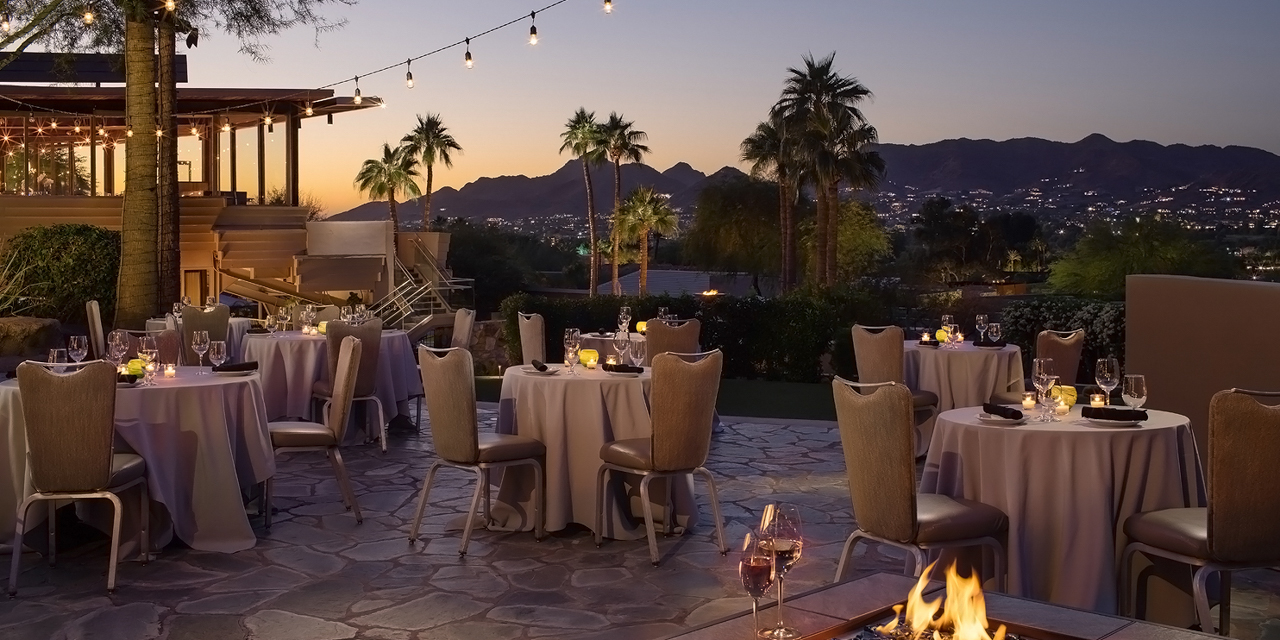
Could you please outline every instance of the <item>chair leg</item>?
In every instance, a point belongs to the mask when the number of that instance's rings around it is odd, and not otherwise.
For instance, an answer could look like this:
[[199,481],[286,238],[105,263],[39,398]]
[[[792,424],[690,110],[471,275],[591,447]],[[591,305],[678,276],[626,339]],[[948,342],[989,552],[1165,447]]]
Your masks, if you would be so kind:
[[273,478],[268,478],[264,483],[262,500],[264,523],[265,530],[269,532],[273,522]]
[[599,549],[602,545],[603,533],[603,516],[605,509],[607,497],[606,492],[606,482],[609,469],[602,464],[598,471],[597,480],[597,495],[595,515],[594,539],[595,545]]
[[842,578],[847,564],[851,566],[851,555],[861,537],[859,531],[855,530],[847,539],[839,558],[836,573],[833,582],[839,582]]
[[908,559],[908,562],[912,563],[912,567],[911,574],[917,577],[921,576],[926,565],[924,552],[919,548],[913,546],[909,548],[911,555]]
[[112,531],[110,543],[111,544],[109,562],[107,588],[108,593],[114,593],[119,549],[121,524],[123,507],[118,497],[113,494],[108,494],[107,498],[112,504],[114,509]]
[[49,554],[47,559],[49,566],[54,567],[56,564],[56,512],[57,507],[55,499],[47,501],[47,513],[48,542]]
[[641,500],[645,520],[648,543],[652,563],[655,567],[659,565],[659,555],[656,542],[656,535],[650,499],[649,485],[654,476],[652,475],[645,475],[642,479],[640,488]]
[[377,421],[379,432],[379,440],[382,454],[387,452],[387,423],[385,417],[384,409],[379,399],[375,396],[372,396],[367,399],[373,402],[377,410]]
[[361,524],[363,520],[362,514],[355,495],[351,486],[350,481],[337,446],[328,448],[329,458],[333,467],[339,483],[340,489],[346,496],[354,513],[357,524]]
[[418,540],[418,536],[421,520],[423,516],[433,481],[436,474],[441,465],[439,461],[433,463],[424,479],[424,483],[420,493],[418,504],[412,524],[409,539],[411,545]]
[[1197,569],[1193,577],[1193,593],[1197,619],[1203,632],[1210,633],[1214,632],[1213,620],[1211,616],[1207,592],[1207,579],[1215,572],[1206,566]]
[[18,510],[15,526],[15,531],[12,544],[11,564],[8,591],[10,598],[15,597],[17,592],[17,582],[19,573],[25,526],[25,519],[30,506],[34,500],[30,496],[23,501]]
[[417,396],[416,401],[416,405],[415,416],[416,426],[418,433],[421,433],[421,412],[422,396]]
[[722,520],[718,498],[718,493],[716,484],[712,475],[705,467],[700,467],[694,472],[700,472],[704,477],[708,485],[711,504],[715,521],[715,527],[721,555],[727,555],[728,551],[723,532],[722,524]]
[[490,473],[490,469],[484,467],[481,472],[483,480],[483,521],[486,529],[490,526],[491,520],[491,496]]
[[1005,554],[1003,546],[993,539],[989,542],[984,543],[984,546],[991,548],[994,556],[994,569],[995,573],[994,577],[996,590],[1000,592],[1006,592],[1005,560],[1004,556]]
[[664,522],[663,533],[664,537],[670,537],[674,532],[674,502],[673,495],[675,478],[669,477],[664,479],[665,488],[663,512]]
[[1230,627],[1231,585],[1231,571],[1219,571],[1220,589],[1219,623],[1220,631],[1220,635],[1229,635]]
[[150,561],[149,502],[149,490],[145,479],[140,485],[140,503],[141,511],[140,516],[141,538],[141,563],[144,567]]
[[1125,549],[1121,556],[1120,575],[1118,588],[1117,611],[1121,616],[1130,617],[1134,615],[1130,598],[1132,586],[1132,568],[1133,556],[1137,550],[1131,545],[1126,545]]
[[545,509],[545,474],[542,460],[535,457],[533,465],[535,476],[535,541],[539,542],[546,536],[545,525],[546,518]]
[[484,472],[479,468],[475,468],[476,478],[477,483],[472,497],[465,525],[462,539],[459,551],[459,556],[465,556],[473,528],[476,511],[479,505],[484,479]]

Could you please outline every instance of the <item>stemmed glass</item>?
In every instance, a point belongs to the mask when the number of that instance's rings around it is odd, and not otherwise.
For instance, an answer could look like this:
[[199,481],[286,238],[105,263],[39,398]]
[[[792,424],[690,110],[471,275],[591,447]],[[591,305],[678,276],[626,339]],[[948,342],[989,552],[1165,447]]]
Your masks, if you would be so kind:
[[1098,386],[1103,389],[1106,396],[1106,402],[1110,405],[1112,392],[1120,385],[1120,370],[1118,360],[1119,359],[1112,357],[1098,359],[1095,368],[1095,381]]
[[129,340],[126,332],[119,330],[114,330],[109,334],[108,341],[109,358],[118,369],[123,363],[123,359],[129,349]]
[[669,312],[668,307],[658,307],[657,312],[657,320],[664,321],[668,319],[670,315]]
[[801,517],[796,506],[771,504],[766,507],[762,518],[761,531],[765,537],[765,548],[773,552],[774,558],[774,571],[778,587],[778,622],[775,628],[757,632],[760,637],[775,640],[789,640],[800,637],[798,630],[786,626],[783,619],[784,595],[784,578],[786,573],[800,558],[803,546]]
[[960,349],[961,336],[958,324],[953,323],[945,325],[948,332],[947,337],[948,346],[952,349]]
[[205,306],[207,309],[211,309],[216,306],[216,299],[214,295],[210,295],[206,297]]
[[88,354],[88,340],[87,336],[78,336],[69,337],[69,344],[67,352],[71,359],[78,363],[82,361]]
[[1144,375],[1138,374],[1127,374],[1124,378],[1122,393],[1122,399],[1126,405],[1135,410],[1140,408],[1145,404],[1148,393]]
[[340,312],[340,320],[345,323],[350,323],[352,318],[352,308],[349,306],[342,306]]
[[277,317],[273,314],[268,314],[264,321],[264,325],[268,333],[269,337],[275,337],[275,332],[277,329]]
[[979,331],[980,335],[980,341],[986,342],[986,333],[989,327],[988,318],[987,314],[977,314],[975,318],[975,329]]
[[571,375],[577,375],[574,369],[579,360],[579,351],[581,344],[580,330],[575,328],[566,328],[564,338],[565,362],[569,364],[569,371]]
[[158,354],[158,350],[155,337],[148,335],[140,336],[138,351],[139,358],[143,360],[143,370],[144,374],[142,386],[154,386],[155,365],[154,364]]
[[183,302],[175,302],[172,306],[172,312],[175,318],[180,318],[182,314],[183,306]]
[[357,324],[361,324],[368,320],[369,317],[366,305],[362,304],[359,304],[355,306],[353,313],[354,319]]
[[613,335],[613,345],[618,357],[618,364],[625,364],[628,358],[628,354],[631,347],[630,334],[624,330],[620,330]]
[[1000,323],[989,323],[987,326],[987,335],[992,342],[999,342],[1002,336],[1002,329]]
[[[208,331],[194,331],[192,334],[192,350],[197,353],[199,357],[198,366],[198,375],[204,375],[203,366],[203,360],[204,354],[210,349],[210,339]],[[272,327],[270,317],[268,327]]]
[[645,359],[646,351],[646,341],[642,339],[638,340],[630,341],[630,359],[633,366],[641,367]]
[[291,316],[288,308],[281,307],[277,311],[277,318],[278,328],[282,331],[287,331],[291,320]]
[[[65,364],[67,361],[67,349],[54,348],[56,349],[50,349],[48,353],[47,362],[51,364]],[[66,368],[61,366],[52,367],[52,371],[59,373],[64,373]]]
[[217,367],[224,363],[227,359],[226,341],[210,341],[208,349],[208,354],[212,367]]
[[619,311],[618,318],[618,328],[620,332],[629,332],[630,323],[632,316],[630,306],[622,306]]
[[182,296],[180,303],[182,307],[186,307],[191,305],[191,298],[188,296]]
[[1047,393],[1056,383],[1058,377],[1054,373],[1054,361],[1050,358],[1035,358],[1032,365],[1032,381],[1039,394],[1041,405],[1041,415],[1037,422],[1052,422],[1052,413],[1049,408]]
[[761,632],[758,616],[758,602],[775,580],[773,550],[766,547],[766,540],[762,534],[753,530],[746,535],[740,560],[739,571],[743,587],[751,597],[753,604],[752,608],[754,627],[757,633]]

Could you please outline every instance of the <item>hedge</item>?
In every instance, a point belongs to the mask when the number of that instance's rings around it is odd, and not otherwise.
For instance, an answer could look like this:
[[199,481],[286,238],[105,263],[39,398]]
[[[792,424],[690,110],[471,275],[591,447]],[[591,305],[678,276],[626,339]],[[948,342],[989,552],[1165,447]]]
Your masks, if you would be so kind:
[[1030,372],[1030,360],[1033,356],[1035,339],[1039,332],[1047,329],[1062,331],[1084,329],[1086,333],[1078,381],[1091,381],[1094,377],[1094,364],[1098,358],[1113,356],[1118,358],[1123,368],[1125,358],[1125,307],[1123,302],[1107,302],[1075,297],[1056,296],[1010,302],[1003,311],[1002,328],[1007,340],[1022,347],[1026,371]]
[[5,246],[3,260],[22,276],[18,277],[22,294],[28,297],[25,314],[55,318],[65,323],[80,325],[85,323],[85,303],[89,300],[98,300],[103,318],[108,320],[113,317],[120,258],[120,232],[85,224],[56,224],[27,228],[11,237]]

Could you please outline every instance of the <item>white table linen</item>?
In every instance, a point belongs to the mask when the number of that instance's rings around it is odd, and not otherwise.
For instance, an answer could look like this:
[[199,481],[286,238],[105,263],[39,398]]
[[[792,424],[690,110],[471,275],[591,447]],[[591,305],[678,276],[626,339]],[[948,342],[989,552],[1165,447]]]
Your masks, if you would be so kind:
[[[307,336],[296,330],[273,334],[249,334],[243,346],[242,361],[255,361],[259,363],[265,394],[268,415],[272,421],[288,417],[305,418],[310,417],[313,383],[329,379],[326,336]],[[401,330],[384,330],[381,335],[379,362],[375,394],[381,402],[388,421],[397,415],[399,403],[421,393],[421,384],[412,347],[406,333]]]
[[939,398],[939,412],[956,408],[980,406],[989,400],[995,392],[1012,391],[1021,392],[1025,386],[1020,347],[1010,344],[999,350],[978,349],[970,342],[962,343],[958,349],[922,348],[915,340],[906,340],[904,347],[904,381],[909,388],[934,392]]
[[[612,440],[649,437],[652,433],[647,401],[651,378],[649,369],[638,377],[614,377],[601,370],[579,370],[576,377],[565,371],[553,376],[528,375],[520,366],[506,370],[501,390],[497,431],[534,438],[546,444],[546,530],[559,531],[573,521],[594,530],[597,474],[601,464],[600,447]],[[533,476],[530,470],[511,468],[504,471],[493,516],[497,526],[510,529],[531,529]],[[636,476],[613,472],[612,477],[633,479],[626,491],[630,509],[621,512],[617,499],[610,499],[604,520],[604,536],[617,539],[637,539],[645,536]],[[697,512],[690,480],[674,481],[674,523],[680,528],[694,525]],[[655,520],[663,518],[666,488],[661,480],[650,482]],[[608,486],[615,498],[622,496],[615,478]]]
[[[608,355],[618,356],[617,351],[614,346],[612,334],[606,337],[593,333],[585,333],[581,335],[581,349],[595,349],[599,354],[602,363]],[[645,336],[637,332],[629,333],[631,342],[645,342]],[[624,364],[631,364],[629,361]]]
[[1119,559],[1128,540],[1121,529],[1126,518],[1142,511],[1204,505],[1204,484],[1188,419],[1178,414],[1148,410],[1149,419],[1137,427],[1113,428],[1095,426],[1082,419],[1079,404],[1060,422],[1002,426],[987,426],[975,419],[981,408],[964,408],[943,412],[938,418],[919,491],[971,499],[1000,508],[1008,517],[1008,594],[1107,613],[1115,613]]
[[[245,336],[254,323],[251,318],[232,317],[229,323],[227,337],[227,348],[228,362],[239,362]],[[146,331],[159,331],[167,328],[165,318],[153,318],[146,321]],[[177,328],[181,332],[182,324],[182,318],[177,318]],[[206,366],[210,364],[206,355],[203,362]],[[187,363],[182,363],[195,366],[197,363]]]
[[[235,377],[197,374],[195,367],[179,367],[176,379],[157,378],[157,386],[118,389],[116,401],[117,451],[133,450],[145,459],[152,508],[151,539],[155,549],[165,546],[174,535],[194,549],[231,553],[255,547],[257,539],[246,515],[241,489],[264,481],[274,475],[275,467],[261,385],[257,374]],[[0,538],[11,538],[17,505],[32,492],[27,466],[25,430],[20,393],[15,380],[0,384],[0,429],[6,449],[0,459],[6,466],[0,491]],[[125,507],[122,531],[122,558],[138,543],[137,497],[121,499]],[[81,501],[82,514],[96,525],[110,523],[110,507],[103,501]]]

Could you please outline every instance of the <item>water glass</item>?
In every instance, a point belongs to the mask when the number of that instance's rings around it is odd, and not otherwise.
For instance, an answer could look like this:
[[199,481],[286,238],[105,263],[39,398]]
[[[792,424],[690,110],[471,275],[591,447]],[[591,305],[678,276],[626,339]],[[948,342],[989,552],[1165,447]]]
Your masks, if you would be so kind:
[[139,338],[138,355],[143,362],[144,379],[141,386],[154,386],[153,380],[155,371],[154,364],[156,362],[158,354],[158,349],[155,337],[150,335],[144,335]]
[[630,306],[622,306],[619,311],[618,318],[618,330],[622,332],[629,332],[630,323],[632,316]]
[[227,359],[226,341],[211,341],[209,344],[208,355],[213,367],[221,366]]
[[950,314],[942,315],[941,324],[944,328],[955,323],[954,319],[954,315]]
[[1144,375],[1138,374],[1127,374],[1124,378],[1122,392],[1122,399],[1126,405],[1135,410],[1140,408],[1145,404],[1148,393]]
[[644,339],[630,341],[630,359],[633,366],[642,366],[644,362],[646,353],[646,342]]
[[175,318],[180,318],[182,314],[183,307],[183,303],[179,302],[175,302],[172,306],[172,312]]
[[986,333],[989,327],[988,318],[987,314],[977,314],[975,318],[975,328],[980,334],[980,341],[986,341]]
[[205,305],[207,309],[212,309],[216,304],[216,298],[212,295],[207,296],[205,301]]
[[628,332],[620,330],[614,334],[613,341],[613,345],[618,357],[619,364],[625,364],[628,358],[628,354],[631,346],[630,336]]
[[78,335],[69,337],[69,343],[67,352],[70,358],[77,363],[81,362],[88,354],[88,336]]
[[1000,323],[989,323],[987,326],[987,335],[992,342],[999,342],[1002,337],[1002,329]]
[[191,305],[191,298],[188,296],[182,296],[180,303],[182,307],[186,307]]
[[[65,364],[68,360],[67,349],[49,349],[47,362],[51,364]],[[50,368],[57,373],[64,373],[67,368],[59,366]]]
[[959,325],[954,323],[944,325],[948,332],[948,344],[951,349],[959,349],[960,337]]
[[283,308],[278,309],[277,318],[278,328],[282,331],[286,331],[291,321],[290,309],[281,307]]
[[1098,359],[1095,367],[1095,381],[1098,386],[1103,389],[1109,403],[1111,399],[1111,394],[1120,384],[1120,370],[1118,359],[1113,357],[1107,357]]
[[658,307],[657,312],[657,319],[664,321],[669,318],[670,314],[669,315],[668,307]]
[[124,356],[128,353],[130,347],[128,334],[121,330],[114,330],[108,336],[108,350],[109,358],[118,369],[122,365]]
[[[194,331],[192,334],[192,349],[199,356],[198,365],[198,375],[204,375],[203,366],[203,360],[204,354],[210,349],[210,337],[208,331]],[[269,330],[272,325],[268,324]],[[269,323],[272,320],[268,318]]]
[[273,314],[268,314],[264,320],[264,325],[270,337],[274,337],[278,322],[277,317]]
[[352,316],[352,308],[349,306],[342,306],[340,312],[340,320],[345,323],[350,323]]
[[752,530],[745,537],[739,568],[740,578],[744,588],[752,599],[752,608],[754,627],[757,633],[761,632],[758,616],[758,602],[775,580],[774,555],[771,548],[766,543],[765,536],[758,531]]
[[1054,362],[1053,358],[1035,358],[1032,364],[1032,381],[1039,394],[1039,398],[1041,403],[1040,422],[1052,422],[1052,414],[1048,405],[1047,391],[1055,385],[1058,378],[1055,374]]
[[355,321],[359,324],[367,321],[369,317],[366,305],[362,304],[357,304],[354,309],[353,314]]

